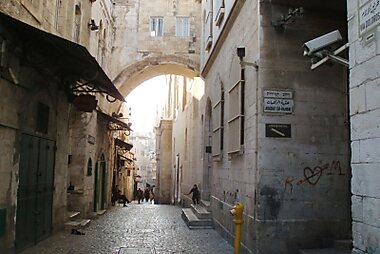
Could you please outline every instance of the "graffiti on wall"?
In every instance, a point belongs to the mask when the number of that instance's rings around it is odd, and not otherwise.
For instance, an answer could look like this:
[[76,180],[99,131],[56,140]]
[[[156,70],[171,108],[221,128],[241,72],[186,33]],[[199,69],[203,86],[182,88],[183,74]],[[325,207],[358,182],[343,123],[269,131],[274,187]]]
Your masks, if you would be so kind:
[[345,175],[341,167],[340,162],[339,160],[333,160],[333,161],[322,165],[318,165],[313,167],[306,166],[303,170],[303,177],[301,178],[297,178],[290,176],[286,178],[284,183],[285,191],[288,187],[292,193],[293,189],[293,184],[298,185],[309,184],[315,186],[324,175],[330,176],[335,175],[340,176]]

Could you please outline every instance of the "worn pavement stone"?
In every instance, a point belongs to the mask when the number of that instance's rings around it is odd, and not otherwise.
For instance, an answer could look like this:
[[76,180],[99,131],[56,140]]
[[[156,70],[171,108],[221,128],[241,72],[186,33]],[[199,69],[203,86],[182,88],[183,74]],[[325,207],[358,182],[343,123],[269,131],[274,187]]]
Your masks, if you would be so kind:
[[83,254],[87,253],[96,254],[165,254],[184,253],[199,254],[203,253],[212,254],[216,254],[233,253],[233,247],[228,244],[216,231],[211,229],[193,230],[188,229],[188,228],[181,218],[181,210],[179,207],[166,205],[152,205],[147,203],[141,204],[133,203],[124,208],[120,206],[113,207],[102,216],[95,220],[93,220],[87,228],[82,230],[86,235],[71,235],[69,230],[62,231],[55,234],[49,238],[22,252],[21,254],[34,254],[38,253],[47,254]]

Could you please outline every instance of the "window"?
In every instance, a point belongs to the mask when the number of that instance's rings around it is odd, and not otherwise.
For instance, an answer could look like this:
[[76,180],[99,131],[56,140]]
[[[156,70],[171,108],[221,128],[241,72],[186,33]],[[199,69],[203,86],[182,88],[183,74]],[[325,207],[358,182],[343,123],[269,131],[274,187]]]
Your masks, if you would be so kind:
[[88,159],[87,170],[87,176],[91,176],[92,174],[92,159],[90,158]]
[[220,156],[223,149],[224,137],[224,89],[222,85],[221,88],[220,97],[217,102],[213,107],[213,112],[214,110],[213,117],[213,147],[212,152],[213,156]]
[[190,36],[190,24],[189,17],[176,17],[176,36],[179,37],[186,37]]
[[225,9],[225,5],[224,0],[217,0],[215,6],[216,7],[215,14],[216,12],[215,18],[215,22],[216,26],[220,26],[224,18]]
[[205,43],[205,50],[209,52],[212,46],[213,40],[212,36],[213,32],[213,25],[212,18],[213,14],[212,11],[209,11],[207,14],[206,18],[205,16],[204,34],[205,38],[206,38]]
[[56,0],[55,16],[54,26],[56,30],[57,29],[59,28],[60,11],[61,9],[61,1],[63,0]]
[[235,153],[240,151],[241,147],[244,143],[244,87],[245,81],[240,79],[229,91],[229,119],[228,123],[229,133],[229,142],[228,153]]
[[74,29],[74,41],[78,43],[79,43],[80,35],[80,29],[82,16],[81,12],[81,8],[79,4],[78,4],[76,5],[75,6],[75,12]]
[[163,35],[163,17],[151,17],[150,24],[150,30],[151,36],[156,37],[162,37]]

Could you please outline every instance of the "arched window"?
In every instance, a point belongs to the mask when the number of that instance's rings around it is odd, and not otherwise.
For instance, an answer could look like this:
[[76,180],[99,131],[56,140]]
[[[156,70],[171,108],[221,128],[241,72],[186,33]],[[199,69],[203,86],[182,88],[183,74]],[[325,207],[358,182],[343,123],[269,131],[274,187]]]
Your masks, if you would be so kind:
[[87,168],[87,176],[92,176],[92,159],[90,158],[88,159]]

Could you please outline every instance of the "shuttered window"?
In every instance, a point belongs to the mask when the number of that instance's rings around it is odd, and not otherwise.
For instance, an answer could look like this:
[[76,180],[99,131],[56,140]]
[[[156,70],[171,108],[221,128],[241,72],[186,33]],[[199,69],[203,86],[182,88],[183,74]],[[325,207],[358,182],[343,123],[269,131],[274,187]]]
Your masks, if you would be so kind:
[[212,147],[213,147],[212,151],[212,155],[216,157],[221,155],[223,150],[224,144],[224,90],[222,86],[221,88],[220,97],[216,104],[213,107],[213,126],[213,133],[212,138],[213,142]]
[[228,144],[228,153],[235,153],[240,151],[241,147],[244,143],[244,84],[244,80],[239,80],[229,91],[229,109],[228,132],[229,137]]

